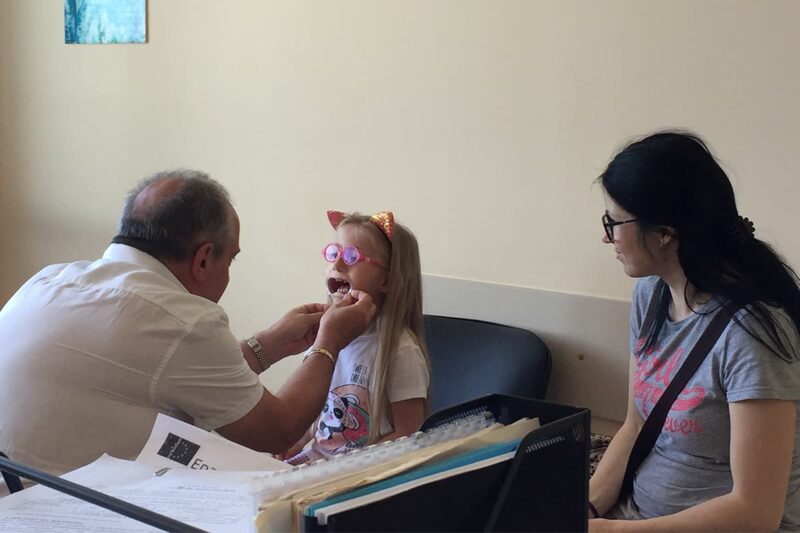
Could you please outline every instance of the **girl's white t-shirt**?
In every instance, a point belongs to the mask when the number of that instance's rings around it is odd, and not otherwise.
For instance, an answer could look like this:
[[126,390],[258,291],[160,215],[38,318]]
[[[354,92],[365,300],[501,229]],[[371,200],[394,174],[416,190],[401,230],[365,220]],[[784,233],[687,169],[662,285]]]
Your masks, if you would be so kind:
[[[374,393],[369,383],[371,367],[377,356],[378,345],[376,332],[374,328],[356,339],[340,352],[332,378],[330,390],[322,412],[316,422],[315,435],[310,448],[304,451],[310,461],[362,447],[366,444],[373,421],[370,414],[370,394]],[[407,329],[401,334],[396,351],[390,361],[386,394],[387,404],[415,398],[426,398],[429,384],[429,372],[422,352]],[[379,437],[391,434],[394,430],[388,408],[380,423]]]

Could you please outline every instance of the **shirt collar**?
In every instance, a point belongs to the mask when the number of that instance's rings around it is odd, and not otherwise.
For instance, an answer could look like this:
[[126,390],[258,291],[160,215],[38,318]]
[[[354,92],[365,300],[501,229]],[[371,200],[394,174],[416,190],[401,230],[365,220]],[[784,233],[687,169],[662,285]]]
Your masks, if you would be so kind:
[[122,244],[111,243],[105,251],[102,257],[107,260],[124,262],[133,264],[154,272],[164,277],[173,283],[182,290],[189,292],[186,288],[168,268],[160,261],[154,257],[142,251],[130,246]]

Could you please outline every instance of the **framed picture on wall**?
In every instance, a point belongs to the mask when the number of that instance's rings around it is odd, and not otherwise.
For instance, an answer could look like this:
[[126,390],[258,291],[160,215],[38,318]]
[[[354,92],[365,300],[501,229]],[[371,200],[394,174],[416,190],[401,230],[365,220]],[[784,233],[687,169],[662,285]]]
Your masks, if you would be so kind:
[[128,43],[146,43],[147,37],[146,0],[64,0],[64,14],[65,44],[105,44]]

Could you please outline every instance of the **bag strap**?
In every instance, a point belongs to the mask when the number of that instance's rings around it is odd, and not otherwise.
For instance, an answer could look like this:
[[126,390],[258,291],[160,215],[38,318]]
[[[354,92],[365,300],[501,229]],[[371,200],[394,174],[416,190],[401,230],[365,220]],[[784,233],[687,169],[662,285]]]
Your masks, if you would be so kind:
[[620,494],[620,500],[632,492],[634,477],[640,465],[649,454],[654,446],[663,427],[667,416],[675,400],[702,363],[728,324],[733,315],[739,309],[733,309],[723,306],[716,314],[694,346],[675,376],[659,399],[644,423],[639,433],[629,456]]

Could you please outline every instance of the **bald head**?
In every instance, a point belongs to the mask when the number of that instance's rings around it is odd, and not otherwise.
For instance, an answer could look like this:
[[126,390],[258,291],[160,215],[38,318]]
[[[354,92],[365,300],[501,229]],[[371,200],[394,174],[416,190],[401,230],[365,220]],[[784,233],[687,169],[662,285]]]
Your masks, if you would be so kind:
[[233,226],[234,214],[227,191],[218,183],[206,174],[191,170],[177,170],[159,173],[141,182],[128,196],[119,225],[119,232],[112,242],[130,245],[148,253],[162,261],[172,260],[177,261],[188,259],[201,243],[212,242],[215,254],[221,253],[229,243],[234,230]]
[[164,200],[175,195],[185,182],[186,178],[182,176],[166,177],[148,182],[145,187],[140,190],[133,199],[132,212],[135,216],[144,217],[150,212],[153,207],[163,203]]

